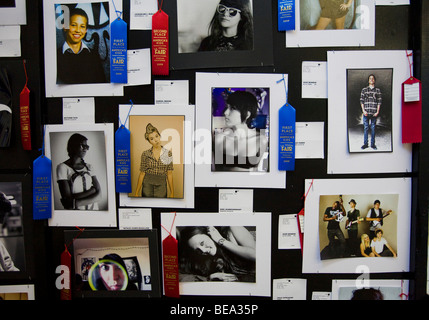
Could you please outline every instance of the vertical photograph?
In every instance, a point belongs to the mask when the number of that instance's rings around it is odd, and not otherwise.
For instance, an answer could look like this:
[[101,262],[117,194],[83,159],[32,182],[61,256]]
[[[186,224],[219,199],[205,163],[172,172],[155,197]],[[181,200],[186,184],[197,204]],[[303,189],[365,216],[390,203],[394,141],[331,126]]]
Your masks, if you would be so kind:
[[55,4],[55,21],[51,22],[56,24],[56,61],[57,65],[56,84],[63,84],[110,83],[110,33],[109,2],[83,2],[79,3]]
[[300,6],[300,30],[335,30],[360,29],[360,14],[356,11],[360,4],[360,0],[300,0],[299,4]]
[[16,272],[25,271],[25,257],[23,225],[22,191],[21,182],[0,182],[0,272]]
[[393,152],[392,107],[392,91],[393,69],[346,69],[347,74],[346,78],[347,84],[347,96],[346,100],[347,106],[347,124],[348,146],[350,153],[359,152]]
[[179,282],[186,282],[209,281],[226,282],[247,282],[254,283],[256,280],[256,227],[234,226],[185,226],[183,227],[176,227],[176,234],[179,244]]
[[207,1],[177,0],[177,7],[178,35],[178,53],[184,53],[210,51],[216,51],[218,52],[240,50],[253,50],[253,41],[254,37],[252,0],[211,0]]
[[99,211],[104,211],[108,210],[108,192],[105,135],[103,131],[97,131],[75,132],[66,131],[62,132],[51,132],[49,136],[50,142],[53,178],[52,186],[54,197],[54,210]]
[[350,194],[348,195],[321,195],[319,202],[319,232],[320,254],[321,260],[359,257],[364,258],[391,257],[397,257],[397,244],[398,194],[376,194],[372,195],[364,194]]
[[212,88],[211,92],[212,104],[212,117],[211,121],[213,138],[212,151],[213,160],[211,171],[217,171],[256,172],[269,172],[269,113],[270,93],[269,88]]
[[131,176],[132,192],[129,196],[137,198],[173,198],[180,199],[184,198],[184,125],[185,117],[182,115],[131,115],[129,119],[129,126],[131,133]]

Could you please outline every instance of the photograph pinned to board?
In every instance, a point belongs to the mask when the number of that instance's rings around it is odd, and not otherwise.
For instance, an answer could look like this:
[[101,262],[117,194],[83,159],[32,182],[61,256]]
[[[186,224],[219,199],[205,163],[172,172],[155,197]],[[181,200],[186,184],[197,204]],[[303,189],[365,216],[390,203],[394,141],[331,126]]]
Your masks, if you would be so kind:
[[69,250],[72,257],[72,264],[71,268],[73,289],[73,298],[105,298],[114,297],[141,298],[160,297],[159,259],[158,240],[158,234],[156,229],[144,230],[106,230],[65,231],[64,236],[67,243],[71,243]]
[[[178,213],[172,212],[170,213],[161,213],[161,225],[172,230],[171,235],[178,240],[179,264],[179,295],[195,295],[262,296],[271,296],[271,266],[270,262],[271,230],[271,213]],[[239,244],[239,249],[236,253],[229,251],[226,243],[231,241]],[[165,239],[169,234],[163,228],[160,239]],[[252,250],[240,250],[244,246],[254,249]],[[201,246],[201,240],[205,242]]]
[[341,194],[339,195],[320,195],[319,200],[319,238],[320,256],[321,260],[362,257],[372,258],[373,257],[396,257],[397,245],[397,227],[398,214],[397,207],[399,194]]
[[[55,63],[45,63],[45,73],[46,97],[84,96],[123,96],[123,84],[115,84],[110,82],[110,23],[117,19],[117,14],[115,9],[120,10],[122,6],[118,1],[116,8],[108,1],[80,0],[48,0],[43,3],[45,51],[45,60]],[[73,31],[78,27],[78,32]]]
[[[287,75],[275,74],[207,73],[196,73],[196,157],[195,169],[196,173],[196,186],[207,187],[231,187],[238,188],[245,187],[286,188],[286,172],[278,170],[278,150],[279,146],[278,125],[278,111],[286,102]],[[239,143],[231,143],[235,138]]]
[[[194,208],[194,166],[192,158],[193,150],[194,118],[194,106],[190,105],[119,105],[119,117],[130,131],[130,141],[131,179],[132,193],[120,193],[120,205],[126,207],[130,206],[147,207],[171,207]],[[124,123],[128,115],[129,119]]]
[[336,279],[332,281],[332,296],[331,300],[364,300],[368,301],[373,300],[407,300],[409,289],[409,280],[372,279],[352,280],[342,280]]
[[271,24],[272,17],[271,10],[271,3],[251,0],[209,0],[204,2],[188,0],[164,2],[163,9],[169,15],[170,23],[170,67],[176,70],[181,69],[206,68],[234,66],[256,66],[273,64],[272,35],[269,28],[263,27]]
[[[411,178],[385,178],[383,179],[317,179],[305,181],[305,187],[308,192],[305,204],[305,233],[317,235],[313,237],[304,237],[303,252],[303,273],[363,273],[358,267],[365,265],[370,273],[387,272],[401,272],[409,270],[411,207]],[[360,223],[354,223],[350,233],[346,227],[346,223],[358,220],[356,209],[359,210]],[[338,205],[343,199],[344,215],[338,221],[334,219],[340,215]],[[375,238],[372,244],[374,250],[367,249],[369,237]],[[348,212],[352,211],[353,205],[355,210],[347,216]]]
[[45,145],[46,155],[52,162],[52,217],[49,221],[50,226],[82,226],[115,227],[117,223],[116,218],[116,206],[114,172],[108,168],[114,168],[113,149],[113,124],[74,124],[66,125],[47,125],[45,133]]
[[7,301],[16,301],[20,301],[35,300],[35,298],[34,285],[30,284],[26,284],[28,285],[1,285],[0,288],[0,300]]
[[348,47],[375,46],[375,6],[374,1],[368,0],[337,0],[333,1],[329,0],[299,0],[297,4],[295,12],[296,29],[292,31],[286,31],[286,47]]
[[349,152],[393,152],[392,141],[392,85],[393,69],[347,69],[347,121],[348,143]]
[[[409,76],[409,62],[405,51],[397,50],[384,50],[378,51],[364,50],[362,51],[331,51],[327,52],[328,69],[328,123],[335,123],[335,126],[328,126],[327,169],[328,174],[353,173],[379,173],[412,172],[412,144],[403,144],[401,133],[401,85]],[[369,101],[376,111],[378,102],[381,102],[379,113],[374,122],[374,117],[368,117],[367,131],[365,128],[361,103],[361,95],[363,87],[368,87],[371,74],[375,75],[375,89],[364,89],[369,92],[374,91]],[[371,135],[374,131],[375,148],[371,148]],[[368,148],[365,144],[365,130],[368,135]],[[376,95],[376,89],[381,87]]]
[[28,272],[27,267],[25,236],[25,223],[24,214],[28,208],[24,205],[23,188],[30,186],[25,186],[24,181],[19,175],[0,175],[0,251],[1,255],[0,272],[0,279],[25,275],[25,272]]
[[27,25],[27,19],[26,0],[4,0],[0,2],[0,17],[1,25]]

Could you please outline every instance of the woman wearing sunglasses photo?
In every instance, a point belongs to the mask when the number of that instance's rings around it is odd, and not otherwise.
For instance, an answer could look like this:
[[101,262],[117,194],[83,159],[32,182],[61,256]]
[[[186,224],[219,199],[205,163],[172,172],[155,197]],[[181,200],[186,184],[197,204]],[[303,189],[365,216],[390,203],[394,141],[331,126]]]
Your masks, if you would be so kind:
[[198,51],[219,51],[242,50],[253,50],[253,19],[252,14],[249,8],[248,0],[221,0],[217,7],[213,17],[209,25],[209,36],[208,36],[202,40]]

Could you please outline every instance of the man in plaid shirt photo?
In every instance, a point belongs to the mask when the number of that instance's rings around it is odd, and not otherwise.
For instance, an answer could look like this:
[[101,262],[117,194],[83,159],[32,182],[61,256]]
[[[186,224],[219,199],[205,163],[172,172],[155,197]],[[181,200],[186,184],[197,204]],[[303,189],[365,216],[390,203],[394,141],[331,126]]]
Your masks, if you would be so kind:
[[375,142],[375,129],[377,118],[379,114],[382,101],[382,97],[381,90],[375,87],[375,83],[376,79],[372,73],[368,78],[368,86],[362,89],[360,97],[360,103],[362,110],[363,115],[364,133],[364,143],[361,148],[362,149],[368,148],[368,132],[371,128],[371,148],[375,150],[377,149]]

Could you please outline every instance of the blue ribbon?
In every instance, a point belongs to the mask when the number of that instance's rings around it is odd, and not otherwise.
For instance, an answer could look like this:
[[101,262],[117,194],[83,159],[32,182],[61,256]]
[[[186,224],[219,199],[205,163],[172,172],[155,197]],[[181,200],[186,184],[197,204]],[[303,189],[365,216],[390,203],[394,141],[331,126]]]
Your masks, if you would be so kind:
[[110,57],[111,62],[110,67],[110,77],[112,83],[127,83],[127,23],[118,16],[116,20],[111,23],[111,52]]
[[278,0],[278,30],[281,31],[295,30],[295,1],[293,0]]
[[116,172],[115,176],[116,186],[116,192],[130,193],[132,189],[131,185],[130,150],[130,132],[125,126],[126,121],[127,121],[133,105],[132,103],[124,124],[120,124],[119,128],[115,133],[115,156]]

